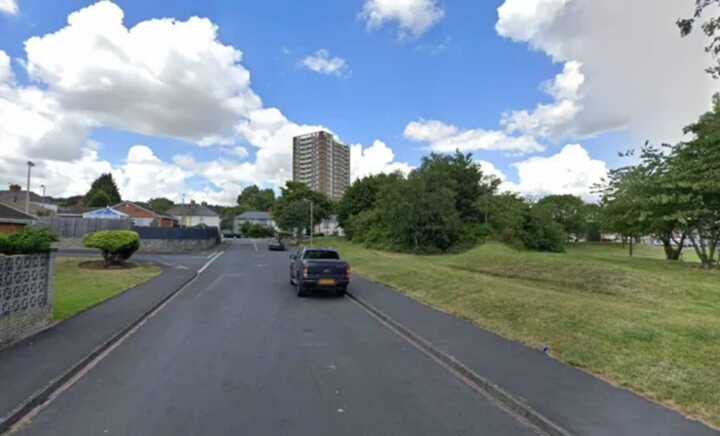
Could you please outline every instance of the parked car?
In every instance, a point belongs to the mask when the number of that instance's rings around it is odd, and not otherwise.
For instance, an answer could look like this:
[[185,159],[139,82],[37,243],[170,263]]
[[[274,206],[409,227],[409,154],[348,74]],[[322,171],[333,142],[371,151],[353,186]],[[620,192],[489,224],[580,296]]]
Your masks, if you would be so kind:
[[314,290],[332,290],[339,296],[345,295],[351,278],[351,269],[349,264],[340,258],[339,254],[336,250],[328,248],[298,248],[296,252],[290,255],[290,283],[294,285],[298,296],[302,297]]
[[285,251],[286,249],[285,243],[282,240],[278,239],[275,239],[271,240],[268,246],[268,250],[273,251]]

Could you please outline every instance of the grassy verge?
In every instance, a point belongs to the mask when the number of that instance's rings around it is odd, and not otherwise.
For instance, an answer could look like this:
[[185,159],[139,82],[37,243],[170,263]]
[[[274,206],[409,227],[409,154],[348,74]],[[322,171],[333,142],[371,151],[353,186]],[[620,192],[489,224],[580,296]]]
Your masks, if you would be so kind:
[[322,244],[335,246],[352,265],[354,271],[368,278],[385,283],[418,300],[472,321],[503,336],[535,347],[550,346],[554,356],[563,362],[579,367],[716,426],[720,426],[720,272],[704,272],[693,263],[680,262],[672,264],[663,260],[660,248],[639,247],[634,258],[629,258],[622,246],[600,244],[571,247],[566,254],[548,254],[518,251],[500,244],[490,243],[462,254],[438,256],[418,256],[374,251],[337,239],[327,239]]
[[62,320],[70,317],[83,310],[144,282],[160,274],[160,268],[153,265],[140,265],[135,268],[122,270],[92,270],[80,268],[79,264],[93,259],[86,258],[64,257],[57,257],[56,270],[54,286],[53,316],[55,320]]

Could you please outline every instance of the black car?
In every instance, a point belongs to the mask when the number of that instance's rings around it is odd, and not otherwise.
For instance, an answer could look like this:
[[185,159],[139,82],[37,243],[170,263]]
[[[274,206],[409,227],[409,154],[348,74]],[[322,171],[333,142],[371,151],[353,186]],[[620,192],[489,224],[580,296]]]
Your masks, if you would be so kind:
[[341,259],[339,254],[336,250],[327,248],[299,248],[296,252],[290,255],[290,283],[294,285],[298,296],[306,296],[311,290],[332,290],[339,296],[345,295],[351,278],[351,270],[349,264]]

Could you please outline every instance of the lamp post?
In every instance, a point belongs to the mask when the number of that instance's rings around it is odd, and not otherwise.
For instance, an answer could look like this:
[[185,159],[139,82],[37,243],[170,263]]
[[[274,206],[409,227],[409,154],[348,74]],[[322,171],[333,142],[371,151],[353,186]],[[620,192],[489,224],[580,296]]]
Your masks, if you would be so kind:
[[313,220],[313,208],[314,206],[312,201],[310,199],[310,246],[313,247],[314,223]]
[[42,184],[43,185],[40,185],[42,190],[43,196],[44,197],[46,197],[46,185]]
[[27,213],[29,213],[30,195],[30,188],[31,172],[31,168],[35,166],[35,165],[32,161],[28,161],[27,163],[28,167],[27,180],[26,200],[25,211]]

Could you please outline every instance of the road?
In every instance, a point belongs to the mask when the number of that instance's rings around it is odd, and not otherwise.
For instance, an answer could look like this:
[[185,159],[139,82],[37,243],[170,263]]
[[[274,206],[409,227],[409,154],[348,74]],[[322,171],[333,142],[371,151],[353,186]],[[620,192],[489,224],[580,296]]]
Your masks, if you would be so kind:
[[350,299],[333,297],[297,298],[288,282],[288,253],[267,251],[264,246],[233,241],[222,255],[172,301],[16,431],[23,435],[313,435],[534,435],[530,429],[459,380],[454,375],[385,327]]

